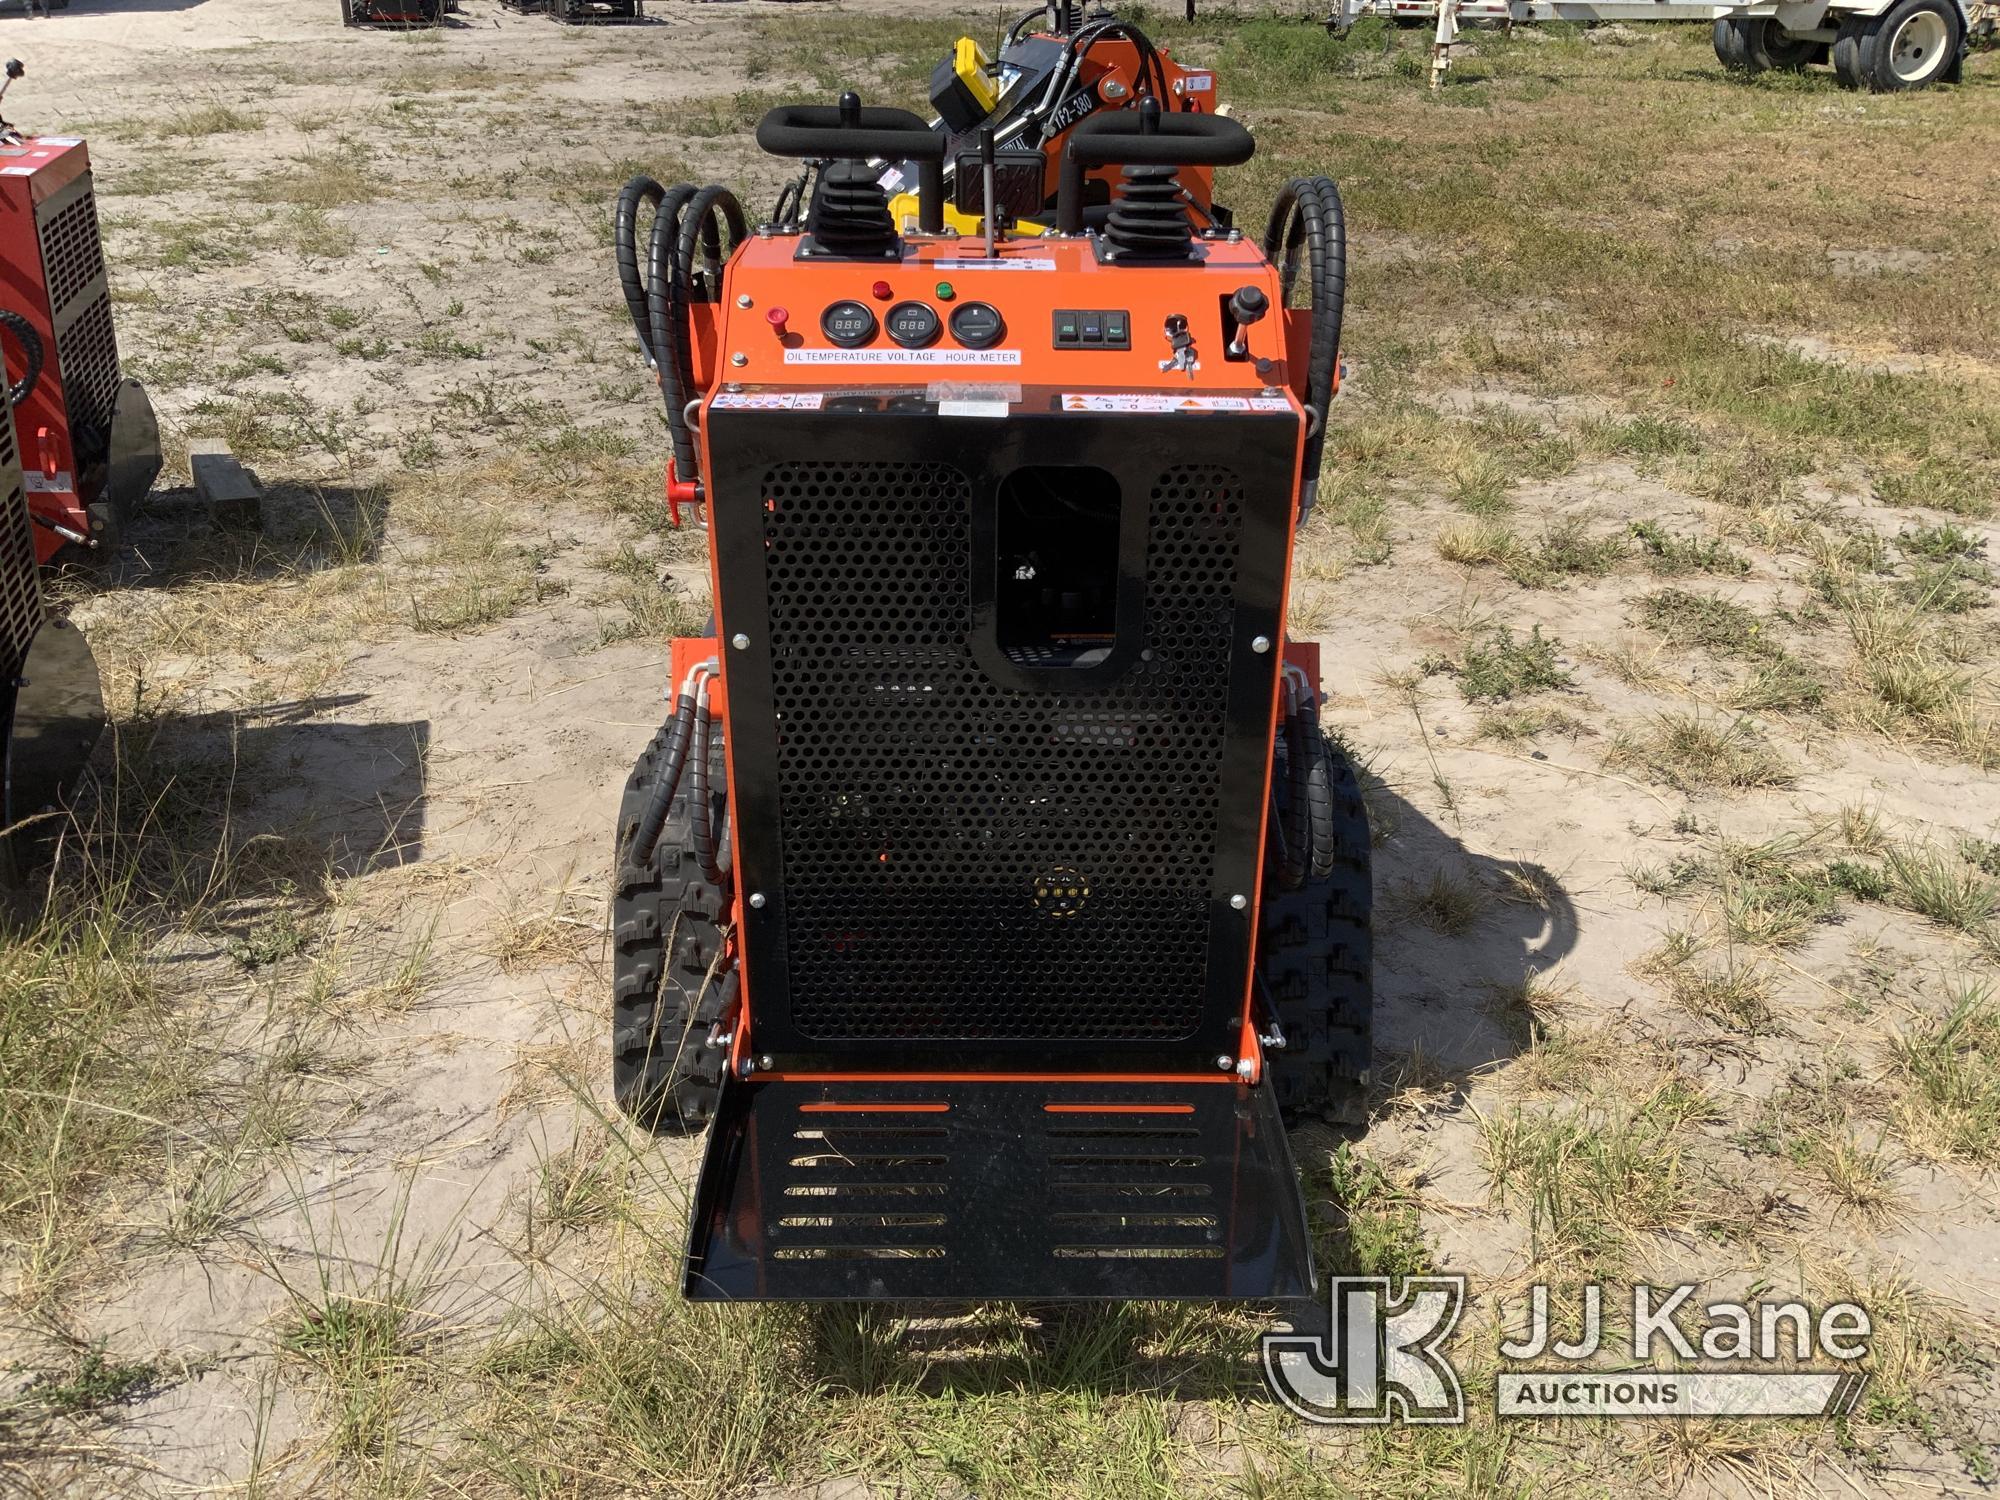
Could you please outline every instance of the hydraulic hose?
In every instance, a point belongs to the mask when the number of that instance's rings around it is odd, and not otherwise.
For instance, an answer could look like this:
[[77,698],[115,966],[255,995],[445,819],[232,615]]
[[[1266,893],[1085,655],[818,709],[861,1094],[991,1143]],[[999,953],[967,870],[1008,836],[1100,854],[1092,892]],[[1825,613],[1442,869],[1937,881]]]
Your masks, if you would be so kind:
[[688,756],[696,715],[696,698],[691,673],[689,682],[683,684],[669,723],[667,742],[653,786],[627,852],[631,864],[641,870],[650,867]]
[[666,191],[655,215],[650,238],[645,292],[655,369],[663,392],[677,475],[684,480],[694,480],[698,473],[694,444],[684,413],[694,385],[690,339],[682,323],[687,299],[675,294],[679,278],[677,255],[683,209],[699,190],[683,183]]
[[665,191],[655,215],[650,241],[645,292],[652,349],[665,400],[677,474],[686,481],[699,477],[697,452],[686,416],[687,403],[696,396],[690,308],[695,301],[714,301],[720,297],[721,271],[728,256],[747,234],[747,222],[737,198],[725,187],[681,185]]
[[688,779],[691,839],[698,866],[707,882],[720,888],[728,882],[727,861],[718,855],[718,831],[714,823],[708,765],[712,725],[704,692],[696,714]]
[[5,327],[21,345],[24,356],[24,370],[21,378],[8,388],[9,407],[19,407],[35,389],[44,366],[45,354],[43,343],[35,329],[24,317],[10,310],[0,310],[0,327]]
[[1304,524],[1315,502],[1329,404],[1333,396],[1343,318],[1346,260],[1344,213],[1337,186],[1326,177],[1287,181],[1274,203],[1263,240],[1264,254],[1279,267],[1283,305],[1289,307],[1302,263],[1306,270],[1311,299],[1311,325],[1305,401],[1317,420],[1306,438],[1301,467],[1299,526]]
[[615,259],[621,287],[638,340],[649,368],[657,368],[644,282],[638,261],[637,222],[641,204],[648,204],[657,213],[666,190],[656,180],[642,173],[629,180],[619,195],[614,216]]

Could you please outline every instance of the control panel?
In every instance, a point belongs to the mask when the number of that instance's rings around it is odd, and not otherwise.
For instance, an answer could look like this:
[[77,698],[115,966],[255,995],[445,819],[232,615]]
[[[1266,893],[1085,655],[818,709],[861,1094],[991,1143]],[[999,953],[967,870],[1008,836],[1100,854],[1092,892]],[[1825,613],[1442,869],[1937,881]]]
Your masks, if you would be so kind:
[[1103,310],[1056,310],[1053,315],[1053,345],[1058,348],[1130,349],[1130,313],[1121,309]]

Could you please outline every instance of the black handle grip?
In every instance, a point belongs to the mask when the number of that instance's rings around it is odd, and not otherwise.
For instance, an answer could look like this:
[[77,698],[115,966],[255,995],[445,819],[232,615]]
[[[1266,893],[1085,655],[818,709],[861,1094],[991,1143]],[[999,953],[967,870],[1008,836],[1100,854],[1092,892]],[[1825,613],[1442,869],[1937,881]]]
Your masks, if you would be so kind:
[[926,233],[940,233],[943,226],[943,163],[947,140],[912,112],[892,107],[863,107],[853,92],[844,93],[837,106],[789,105],[771,109],[760,121],[755,135],[759,146],[769,154],[798,158],[884,159],[894,162],[913,161],[918,164],[919,228]]
[[946,144],[944,136],[930,130],[922,119],[910,111],[887,107],[864,107],[846,111],[834,106],[786,105],[766,112],[756,130],[757,145],[769,154],[802,159],[828,158],[927,161],[942,163]]
[[1249,160],[1255,151],[1255,139],[1240,122],[1225,116],[1179,112],[1162,112],[1154,123],[1145,118],[1149,112],[1126,110],[1093,114],[1078,124],[1071,133],[1065,156],[1074,156],[1084,167],[1117,164],[1215,166],[1237,165]]
[[1072,130],[1062,156],[1057,205],[1057,230],[1065,235],[1081,233],[1085,167],[1119,164],[1189,166],[1233,166],[1250,160],[1256,145],[1249,131],[1234,119],[1217,115],[1159,112],[1156,107],[1090,115]]

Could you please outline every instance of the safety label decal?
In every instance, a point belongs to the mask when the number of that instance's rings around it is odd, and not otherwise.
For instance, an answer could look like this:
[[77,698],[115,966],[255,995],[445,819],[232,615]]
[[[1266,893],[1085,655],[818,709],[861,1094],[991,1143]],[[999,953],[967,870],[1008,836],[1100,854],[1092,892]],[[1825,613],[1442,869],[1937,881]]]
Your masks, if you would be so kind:
[[24,472],[24,488],[27,493],[68,493],[74,491],[74,479],[70,470],[59,471],[51,478],[38,469]]
[[927,263],[932,270],[968,271],[991,270],[1016,271],[1055,271],[1058,263],[1052,258],[1032,257],[1023,259],[995,258],[940,259]]
[[711,403],[713,408],[760,410],[796,409],[803,410],[816,410],[823,406],[824,392],[773,393],[769,392],[747,393],[724,393],[716,396]]
[[1288,411],[1291,405],[1282,397],[1234,397],[1148,393],[1070,393],[1062,396],[1063,410],[1077,412],[1115,412],[1126,413]]
[[923,349],[881,348],[874,349],[786,349],[783,362],[788,365],[932,365],[1015,366],[1021,363],[1020,350]]

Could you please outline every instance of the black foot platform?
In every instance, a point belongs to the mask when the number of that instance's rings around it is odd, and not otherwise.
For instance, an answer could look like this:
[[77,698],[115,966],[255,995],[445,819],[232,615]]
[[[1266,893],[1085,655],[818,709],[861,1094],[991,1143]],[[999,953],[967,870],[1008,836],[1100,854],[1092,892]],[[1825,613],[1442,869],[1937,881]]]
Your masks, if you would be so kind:
[[1043,1082],[803,1082],[733,1082],[723,1090],[693,1206],[683,1290],[696,1300],[986,1300],[1137,1299],[1274,1300],[1311,1296],[1314,1285],[1302,1197],[1271,1089],[1223,1084]]

